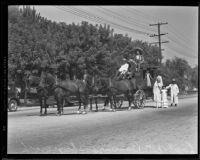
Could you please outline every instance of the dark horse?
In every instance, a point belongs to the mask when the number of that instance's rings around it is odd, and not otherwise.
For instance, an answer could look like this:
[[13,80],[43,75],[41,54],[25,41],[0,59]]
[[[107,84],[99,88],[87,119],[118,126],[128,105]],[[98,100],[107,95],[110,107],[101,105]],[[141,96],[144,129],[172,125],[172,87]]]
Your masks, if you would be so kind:
[[[129,103],[129,105],[128,109],[130,110],[131,108],[131,104],[133,100],[135,91],[140,88],[141,88],[140,83],[135,76],[136,71],[136,67],[135,63],[132,62],[129,70],[128,77],[127,75],[125,79],[120,79],[120,81],[118,77],[108,77],[110,78],[104,77],[100,77],[100,80],[104,89],[104,91],[106,94],[108,98],[106,100],[104,104],[104,106],[108,103],[110,102],[110,107],[112,111],[115,111],[116,109],[116,101],[117,97],[116,96],[120,94],[124,94],[124,95],[127,99]],[[113,106],[114,104],[114,108],[113,110]]]
[[79,107],[77,112],[78,114],[82,112],[80,111],[81,107],[81,103],[83,103],[84,109],[82,113],[82,114],[86,114],[86,108],[88,104],[89,93],[91,92],[91,88],[92,86],[91,82],[91,78],[87,77],[87,79],[83,80],[67,80],[59,82],[56,86],[54,90],[55,99],[56,99],[58,108],[58,112],[59,116],[63,107],[64,98],[66,97],[73,96],[73,95],[76,96],[79,101]]
[[48,106],[46,102],[49,96],[53,96],[54,94],[53,89],[54,91],[55,82],[56,84],[54,76],[49,73],[43,72],[43,70],[40,77],[32,75],[30,75],[28,81],[29,79],[29,86],[32,87],[36,87],[38,97],[40,104],[40,114],[41,116],[43,112],[43,108],[45,109],[44,114],[45,116],[47,113],[47,108]]

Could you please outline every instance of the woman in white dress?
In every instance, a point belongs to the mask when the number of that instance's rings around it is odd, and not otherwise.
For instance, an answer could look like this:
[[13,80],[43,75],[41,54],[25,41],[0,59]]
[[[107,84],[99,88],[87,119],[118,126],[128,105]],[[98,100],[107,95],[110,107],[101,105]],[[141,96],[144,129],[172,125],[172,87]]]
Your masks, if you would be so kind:
[[151,81],[153,78],[152,79],[150,72],[149,74],[149,70],[147,70],[145,76],[147,84],[147,87],[151,87],[152,86]]
[[161,91],[163,84],[162,77],[161,76],[157,76],[156,80],[153,87],[154,101],[156,102],[156,106],[157,108],[161,107]]

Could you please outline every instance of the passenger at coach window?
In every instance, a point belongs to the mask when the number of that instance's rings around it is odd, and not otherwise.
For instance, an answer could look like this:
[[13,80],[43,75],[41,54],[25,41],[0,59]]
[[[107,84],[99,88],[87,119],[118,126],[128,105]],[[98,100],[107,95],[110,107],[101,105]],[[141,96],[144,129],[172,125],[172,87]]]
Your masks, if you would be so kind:
[[147,82],[147,87],[151,87],[152,84],[151,83],[152,78],[153,79],[149,71],[150,70],[147,70],[145,76],[145,78]]
[[157,77],[153,87],[154,100],[156,104],[157,109],[158,108],[161,107],[161,91],[163,84],[162,78],[160,75],[158,76]]

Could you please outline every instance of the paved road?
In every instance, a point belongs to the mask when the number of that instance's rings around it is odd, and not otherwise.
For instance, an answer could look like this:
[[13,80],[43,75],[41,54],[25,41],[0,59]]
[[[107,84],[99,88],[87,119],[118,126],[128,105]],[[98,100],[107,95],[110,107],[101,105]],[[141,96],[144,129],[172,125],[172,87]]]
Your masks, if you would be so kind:
[[163,108],[157,109],[152,107],[153,103],[150,101],[144,109],[134,109],[130,111],[123,109],[116,112],[103,111],[95,112],[89,112],[85,115],[79,115],[75,114],[77,108],[65,108],[65,114],[62,116],[55,116],[56,108],[52,108],[48,110],[48,116],[39,116],[39,107],[25,108],[21,108],[16,112],[8,112],[8,154],[44,154],[75,154],[77,153],[102,154],[106,153],[111,154],[125,153],[132,154],[141,154],[145,153],[154,154],[184,154],[197,153],[197,97],[190,97],[192,98],[181,99],[178,107]]

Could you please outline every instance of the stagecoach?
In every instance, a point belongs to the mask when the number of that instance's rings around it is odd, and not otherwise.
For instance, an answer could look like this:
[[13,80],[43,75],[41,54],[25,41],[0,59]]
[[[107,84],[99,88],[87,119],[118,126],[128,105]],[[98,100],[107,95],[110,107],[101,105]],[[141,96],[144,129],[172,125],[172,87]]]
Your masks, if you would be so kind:
[[[130,55],[129,57],[133,57],[136,58],[137,66],[137,68],[135,72],[134,73],[134,77],[136,80],[137,86],[139,86],[136,90],[132,91],[134,92],[132,96],[134,106],[138,108],[143,108],[147,99],[153,98],[153,85],[155,81],[156,76],[156,72],[159,67],[159,66],[154,65],[150,65],[144,62],[143,51],[142,49],[137,47],[134,51],[135,51],[134,55]],[[114,100],[112,104],[113,105],[117,105],[116,106],[116,108],[121,108],[123,103],[123,102],[126,98],[124,94],[120,94],[115,96],[115,104],[114,104]],[[151,86],[147,86],[147,81],[146,74],[148,70],[150,74],[152,79],[151,80]],[[105,96],[104,96],[105,98],[107,97]],[[96,96],[95,98],[97,98]]]
[[[110,77],[106,77],[106,85],[109,91],[106,92],[107,96],[100,96],[96,95],[93,91],[94,91],[95,85],[87,86],[86,82],[81,80],[73,81],[70,80],[66,81],[62,81],[57,84],[57,78],[53,75],[49,73],[42,72],[41,77],[33,76],[33,75],[29,77],[29,81],[30,85],[35,84],[39,85],[40,82],[43,82],[39,88],[39,92],[35,94],[39,100],[41,108],[41,114],[43,106],[45,109],[45,115],[46,113],[47,104],[46,100],[51,96],[54,96],[54,98],[60,106],[59,108],[63,107],[64,104],[63,101],[67,96],[66,102],[69,102],[73,95],[68,94],[70,93],[74,93],[76,98],[79,102],[79,110],[80,108],[81,99],[81,95],[84,100],[84,110],[85,110],[87,98],[88,94],[87,93],[90,89],[93,93],[88,99],[97,99],[101,98],[109,100],[112,108],[113,105],[116,108],[121,108],[124,100],[127,99],[129,102],[129,108],[131,108],[131,103],[133,103],[135,107],[139,108],[143,108],[147,99],[153,95],[153,85],[155,78],[155,72],[158,68],[158,66],[152,66],[145,63],[143,55],[143,50],[139,48],[136,48],[134,53],[131,58],[133,58],[133,65],[130,79],[124,80],[128,83],[124,85],[126,87],[125,91],[120,93],[111,91],[113,87],[110,86],[112,80],[114,82],[118,81]],[[151,86],[144,85],[147,83],[146,73],[148,69],[152,78],[151,81]],[[68,88],[64,88],[69,86],[73,84],[76,90],[72,92],[70,89],[74,87]],[[19,105],[18,101],[19,97],[15,99],[12,99],[16,101],[15,106]],[[61,114],[60,109],[58,114]],[[58,102],[59,99],[59,104]]]
[[[152,77],[151,84],[151,86],[150,87],[146,86],[143,86],[137,90],[135,92],[133,96],[133,102],[134,106],[138,108],[139,109],[144,108],[146,101],[147,100],[153,98],[153,84],[155,80],[155,72],[158,68],[158,66],[152,66],[144,65],[146,66],[141,66],[140,70],[135,75],[137,80],[145,84],[146,82],[146,80],[145,75],[148,69]],[[117,95],[115,100],[116,102],[116,108],[121,108],[124,100],[125,100],[125,98],[123,94],[119,95]]]

